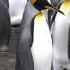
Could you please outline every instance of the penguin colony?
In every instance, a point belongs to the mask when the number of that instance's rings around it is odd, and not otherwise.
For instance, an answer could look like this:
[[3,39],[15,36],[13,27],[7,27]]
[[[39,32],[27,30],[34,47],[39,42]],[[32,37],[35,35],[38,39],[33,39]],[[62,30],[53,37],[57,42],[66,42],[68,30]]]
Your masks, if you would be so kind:
[[11,29],[10,31],[11,27],[10,19],[9,12],[9,4],[8,0],[0,0],[0,51],[6,51],[7,48],[8,50],[10,38],[10,33]]
[[24,15],[23,13],[23,17],[20,27],[20,32],[19,43],[17,49],[16,64],[16,70],[49,70],[51,69],[52,57],[52,40],[51,36],[47,22],[45,18],[45,14],[43,14],[42,10],[47,9],[45,8],[52,10],[54,10],[62,14],[63,14],[63,12],[57,9],[50,4],[49,5],[48,1],[44,0],[45,1],[41,0],[28,0],[27,4],[25,8]]
[[[69,45],[70,47],[69,41],[70,43],[70,29],[69,24],[70,26],[70,19],[69,21],[70,15],[70,0],[64,0],[63,4],[61,5],[60,9],[61,10],[57,9],[50,4],[49,5],[48,1],[44,0],[28,0],[27,4],[25,8],[24,15],[23,13],[23,18],[20,26],[20,30],[19,43],[17,49],[16,61],[16,65],[15,70],[51,70],[51,65],[53,60],[53,66],[54,70],[70,70],[70,57],[69,53],[70,55],[69,49],[70,49]],[[8,0],[0,0],[1,1],[0,4],[0,27],[1,25],[0,30],[0,51],[3,51],[8,48],[9,43],[10,39],[10,33],[11,35],[10,31],[11,27],[10,21],[9,10],[9,5]],[[51,37],[51,34],[49,28],[48,23],[45,17],[45,15],[43,11],[44,10],[46,9],[53,10],[57,12],[58,12],[55,19],[53,23],[54,25],[52,29],[52,35],[53,39]],[[52,39],[53,41],[53,45],[52,43]]]
[[57,13],[54,23],[52,34],[53,38],[53,64],[54,70],[70,70],[70,0],[64,0],[63,4],[61,5],[60,10],[64,12],[65,15],[59,14],[61,13]]

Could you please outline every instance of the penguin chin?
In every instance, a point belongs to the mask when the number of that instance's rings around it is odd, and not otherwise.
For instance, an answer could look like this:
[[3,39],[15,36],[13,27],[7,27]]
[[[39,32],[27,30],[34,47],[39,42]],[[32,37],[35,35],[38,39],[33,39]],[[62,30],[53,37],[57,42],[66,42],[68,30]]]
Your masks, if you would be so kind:
[[6,52],[8,50],[8,46],[4,45],[3,45],[1,46],[0,47],[0,52]]

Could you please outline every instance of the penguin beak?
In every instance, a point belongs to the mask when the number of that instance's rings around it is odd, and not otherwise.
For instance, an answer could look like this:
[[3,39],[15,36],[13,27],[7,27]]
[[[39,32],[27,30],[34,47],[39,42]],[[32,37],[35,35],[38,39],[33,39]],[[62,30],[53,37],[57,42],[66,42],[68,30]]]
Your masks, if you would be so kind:
[[38,10],[40,11],[46,9],[55,11],[60,13],[64,15],[64,13],[58,9],[57,9],[50,4],[47,0],[30,0],[32,5]]
[[64,13],[58,9],[54,8],[56,7],[50,6],[45,6],[46,9],[58,12],[64,15]]

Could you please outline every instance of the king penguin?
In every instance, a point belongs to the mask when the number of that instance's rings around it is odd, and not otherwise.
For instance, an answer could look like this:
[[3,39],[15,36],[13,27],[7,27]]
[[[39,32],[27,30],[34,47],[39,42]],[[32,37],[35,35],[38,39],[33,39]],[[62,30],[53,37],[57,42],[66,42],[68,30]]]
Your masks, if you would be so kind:
[[47,22],[45,17],[45,13],[44,15],[41,11],[39,14],[37,14],[36,18],[35,16],[34,25],[34,35],[33,44],[31,48],[31,50],[34,62],[34,70],[50,70],[51,69],[52,55],[52,41],[51,36]]
[[8,49],[10,38],[11,29],[10,31],[11,27],[11,25],[9,13],[9,6],[8,6],[9,4],[8,0],[7,1],[6,3],[4,0],[0,0],[0,51],[6,51],[6,49]]
[[20,31],[18,44],[17,48],[16,59],[16,63],[15,70],[34,70],[34,65],[31,51],[31,48],[33,40],[33,20],[32,20],[35,16],[37,14],[38,10],[35,9],[32,5],[30,1],[31,0],[28,0],[26,5],[25,8],[23,15],[23,16],[20,26]]
[[58,12],[54,21],[54,25],[52,30],[53,44],[53,64],[54,70],[70,70],[70,0],[64,0],[63,4],[61,5],[60,10],[64,12],[65,15],[63,15],[59,13]]
[[[43,12],[40,11],[43,10],[47,8],[50,9],[55,10],[55,8],[45,0],[28,0],[24,11],[22,21],[20,27],[20,31],[19,42],[17,48],[16,63],[16,70],[49,70],[51,69],[52,55],[52,41],[51,36],[47,22],[45,17],[45,13],[44,15]],[[63,12],[60,12],[62,11],[56,9],[56,11],[57,11],[63,14]]]

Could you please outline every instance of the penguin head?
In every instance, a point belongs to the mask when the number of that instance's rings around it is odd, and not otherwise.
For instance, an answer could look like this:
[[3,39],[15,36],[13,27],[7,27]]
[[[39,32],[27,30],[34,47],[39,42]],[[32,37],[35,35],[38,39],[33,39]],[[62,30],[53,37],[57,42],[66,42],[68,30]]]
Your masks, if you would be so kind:
[[63,12],[57,9],[53,6],[46,0],[30,0],[32,5],[38,10],[40,11],[46,9],[52,10],[62,13],[60,14],[65,14]]
[[50,5],[48,1],[46,0],[31,0],[32,5],[38,10],[40,11],[46,9],[45,6],[49,6],[46,8],[50,7]]

